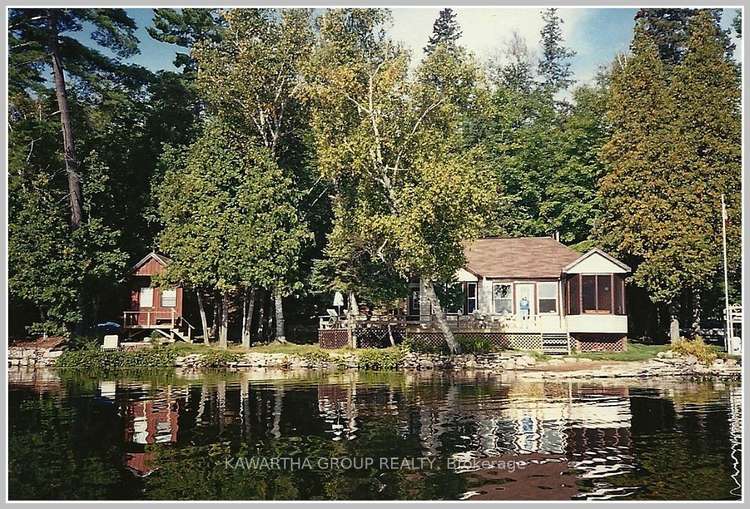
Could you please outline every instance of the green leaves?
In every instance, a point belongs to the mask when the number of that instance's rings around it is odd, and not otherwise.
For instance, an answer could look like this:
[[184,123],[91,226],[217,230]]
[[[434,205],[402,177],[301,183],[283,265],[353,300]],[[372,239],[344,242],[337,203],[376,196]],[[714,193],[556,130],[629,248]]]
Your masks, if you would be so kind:
[[[377,35],[378,18],[371,11],[331,10],[320,19],[321,38],[307,73],[305,94],[311,102],[312,122],[321,174],[330,180],[334,190],[334,227],[326,251],[331,261],[318,267],[336,273],[332,277],[340,289],[354,289],[369,298],[385,296],[370,285],[374,279],[386,287],[403,290],[403,284],[413,273],[440,280],[450,280],[463,262],[463,243],[481,232],[495,187],[474,151],[464,149],[462,131],[468,111],[476,107],[482,80],[478,67],[465,51],[438,43],[411,79],[408,74],[408,54]],[[368,27],[364,33],[351,27]]]
[[[672,302],[684,291],[707,291],[721,265],[721,240],[720,195],[726,192],[729,203],[738,204],[740,184],[740,140],[739,87],[734,67],[726,56],[720,29],[707,11],[690,19],[690,36],[679,64],[666,67],[644,21],[637,26],[631,57],[614,73],[609,111],[613,129],[612,137],[603,150],[603,157],[612,170],[602,179],[599,193],[604,211],[596,233],[604,244],[637,266],[633,278],[635,283],[646,288],[654,302]],[[730,245],[739,246],[739,230],[730,230]],[[733,204],[731,214],[739,214]]]
[[233,290],[241,286],[274,287],[285,282],[290,267],[296,264],[309,234],[297,215],[291,180],[283,174],[265,149],[254,144],[253,140],[239,134],[216,119],[207,122],[200,138],[184,152],[174,149],[165,150],[162,163],[169,168],[159,189],[159,211],[165,227],[159,238],[160,248],[173,259],[166,273],[170,281],[204,289]]

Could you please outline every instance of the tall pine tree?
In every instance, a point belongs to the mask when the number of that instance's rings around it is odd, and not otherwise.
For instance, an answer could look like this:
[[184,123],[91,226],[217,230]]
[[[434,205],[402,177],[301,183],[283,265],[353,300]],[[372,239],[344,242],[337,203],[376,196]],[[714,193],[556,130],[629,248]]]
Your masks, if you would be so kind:
[[693,248],[699,255],[706,276],[685,288],[684,303],[690,312],[683,312],[683,318],[690,320],[693,331],[699,328],[702,308],[701,297],[721,280],[722,251],[721,246],[721,219],[720,206],[722,193],[726,196],[729,219],[727,226],[729,253],[729,266],[734,288],[733,295],[739,295],[741,244],[741,96],[740,77],[735,64],[726,54],[723,34],[709,11],[703,11],[691,21],[689,38],[682,63],[675,68],[672,80],[672,94],[680,104],[673,130],[676,138],[675,147],[679,149],[677,173],[680,177],[680,185],[696,203],[691,213],[694,230],[705,238]]
[[675,329],[678,312],[678,303],[683,281],[684,252],[690,252],[691,244],[684,227],[684,210],[678,210],[679,201],[675,193],[673,168],[670,163],[673,154],[671,125],[674,120],[675,106],[669,93],[668,77],[653,39],[647,34],[641,21],[636,27],[631,53],[622,67],[614,70],[609,105],[609,120],[612,126],[612,136],[601,152],[611,171],[600,181],[599,195],[602,211],[597,226],[596,235],[605,248],[618,255],[634,268],[633,283],[646,289],[654,302],[663,305],[670,305]]
[[427,43],[423,50],[426,54],[431,54],[439,44],[443,44],[449,47],[454,47],[457,41],[462,36],[462,31],[456,19],[457,15],[451,8],[446,8],[441,10],[438,17],[433,24],[433,31]]
[[612,170],[602,179],[599,194],[603,209],[596,231],[605,246],[624,257],[635,269],[632,282],[647,292],[653,302],[669,311],[670,339],[678,339],[682,320],[682,329],[696,329],[700,320],[701,296],[714,289],[721,264],[721,239],[720,194],[727,194],[730,213],[730,245],[734,246],[734,266],[738,266],[739,226],[740,149],[739,83],[734,64],[727,56],[722,33],[709,12],[703,12],[690,22],[690,35],[679,64],[674,66],[664,61],[645,21],[638,21],[631,54],[623,68],[615,71],[608,113],[614,132],[601,153]]
[[[667,65],[675,65],[681,62],[685,55],[690,37],[690,24],[694,18],[704,12],[709,13],[716,26],[720,26],[722,12],[721,8],[707,9],[673,8],[643,8],[638,10],[635,17],[636,21],[640,23],[644,32],[651,36],[658,48],[660,57]],[[728,56],[732,54],[734,47],[726,31],[721,31],[721,41]]]
[[575,51],[565,47],[561,26],[564,22],[559,16],[556,8],[550,8],[543,11],[542,16],[544,23],[541,34],[542,55],[538,64],[538,73],[541,81],[540,86],[548,92],[553,94],[561,90],[567,89],[574,81],[569,59],[575,56]]

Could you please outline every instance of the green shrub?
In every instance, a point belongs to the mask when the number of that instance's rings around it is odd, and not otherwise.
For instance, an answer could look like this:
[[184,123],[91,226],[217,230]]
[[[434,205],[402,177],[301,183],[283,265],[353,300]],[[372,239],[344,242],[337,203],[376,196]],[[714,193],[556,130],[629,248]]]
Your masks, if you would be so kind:
[[403,360],[403,350],[396,348],[392,349],[363,349],[358,352],[358,368],[368,370],[393,370],[399,368]]
[[421,353],[431,353],[435,354],[442,353],[447,353],[448,349],[446,343],[437,347],[424,341],[418,337],[413,336],[409,336],[398,346],[406,352]]
[[67,345],[67,350],[98,350],[102,342],[99,338],[95,337],[87,336],[73,336],[68,340]]
[[464,336],[460,334],[456,334],[456,339],[460,347],[462,353],[467,353],[482,354],[490,352],[494,350],[492,343],[488,339],[475,336]]
[[[484,338],[469,334],[455,333],[454,336],[459,346],[462,353],[471,353],[480,354],[492,352],[495,348],[489,339]],[[411,336],[406,338],[401,345],[407,352],[421,353],[442,354],[446,355],[450,353],[447,343],[444,342],[437,346],[425,342],[417,336]]]
[[95,347],[89,346],[83,349],[66,351],[57,359],[55,366],[62,368],[72,368],[102,371],[125,368],[158,368],[173,367],[177,355],[175,351],[167,347],[156,346],[127,351],[118,350],[114,351],[105,351]]
[[704,343],[703,339],[698,335],[694,340],[682,339],[676,342],[671,346],[671,350],[675,353],[682,356],[692,356],[697,357],[698,361],[706,365],[710,365],[717,357],[717,354],[714,348]]
[[242,356],[238,353],[225,350],[212,350],[202,354],[197,363],[201,368],[223,368],[228,367],[232,363],[239,362]]
[[300,358],[308,363],[315,364],[321,364],[331,362],[331,358],[330,353],[318,350],[312,350],[314,351],[305,352],[298,355]]

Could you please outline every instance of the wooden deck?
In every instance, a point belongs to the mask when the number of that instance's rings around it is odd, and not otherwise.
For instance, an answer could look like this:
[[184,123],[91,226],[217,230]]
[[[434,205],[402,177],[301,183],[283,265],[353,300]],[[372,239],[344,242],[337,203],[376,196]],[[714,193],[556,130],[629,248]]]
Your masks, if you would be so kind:
[[134,331],[152,330],[160,333],[166,337],[173,340],[178,338],[188,342],[192,342],[195,328],[183,317],[177,314],[175,310],[168,311],[125,311],[123,314],[123,330],[128,332],[132,335]]
[[[523,317],[515,315],[497,315],[481,316],[449,314],[445,316],[451,330],[458,332],[465,331],[476,331],[518,333],[565,333],[567,329],[565,318],[557,314],[535,315]],[[437,324],[434,316],[430,315],[420,316],[380,316],[366,317],[358,314],[352,321],[353,327],[371,324],[378,324],[396,326],[403,326],[413,330],[426,329],[437,329]],[[337,318],[329,316],[319,317],[319,330],[348,328],[348,321],[346,317]]]

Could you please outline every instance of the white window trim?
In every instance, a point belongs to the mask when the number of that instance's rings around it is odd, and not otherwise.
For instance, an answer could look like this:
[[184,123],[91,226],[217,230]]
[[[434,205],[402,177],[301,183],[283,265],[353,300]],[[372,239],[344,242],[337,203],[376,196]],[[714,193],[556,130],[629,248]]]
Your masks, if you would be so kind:
[[[177,290],[178,289],[175,288],[171,289],[163,289],[160,293],[160,303],[161,307],[166,308],[176,308],[177,306]],[[165,293],[168,292],[174,292],[174,303],[171,305],[165,304],[164,299]]]
[[[536,283],[537,311],[538,315],[548,315],[559,314],[560,308],[559,290],[560,288],[559,281],[540,281]],[[555,312],[541,312],[540,300],[552,300],[548,298],[542,299],[541,294],[540,287],[545,284],[554,285],[555,289],[554,293],[555,307]]]
[[[529,300],[530,309],[529,310],[529,316],[535,316],[539,314],[538,303],[538,294],[537,281],[522,280],[513,282],[513,314],[517,316],[521,316],[520,307],[519,302],[516,301],[515,289],[516,285],[530,285],[533,289],[533,294]],[[532,309],[531,308],[533,304],[533,313],[531,313]]]
[[[139,307],[153,308],[153,287],[141,287],[139,290]],[[143,297],[145,293],[150,295],[149,301],[150,301],[148,305],[146,305]],[[148,290],[148,293],[143,291]]]
[[468,311],[468,303],[470,299],[468,291],[469,285],[474,285],[474,292],[473,297],[470,298],[474,300],[474,312],[479,311],[479,283],[474,281],[465,282],[466,294],[466,300],[465,304],[467,309],[465,310],[466,314],[471,314]]
[[511,305],[511,312],[505,314],[511,315],[515,314],[514,304],[515,300],[515,286],[514,282],[508,282],[492,281],[492,300],[491,304],[492,308],[492,314],[498,315],[502,315],[504,313],[498,313],[496,307],[495,290],[495,286],[504,285],[510,287],[510,295],[509,297]]

